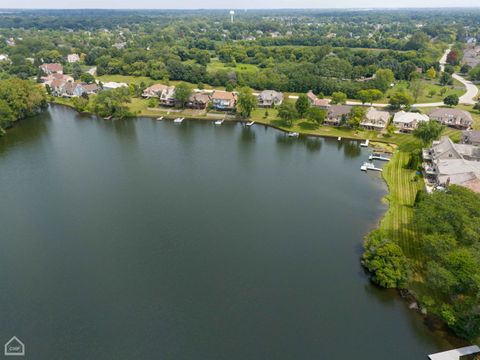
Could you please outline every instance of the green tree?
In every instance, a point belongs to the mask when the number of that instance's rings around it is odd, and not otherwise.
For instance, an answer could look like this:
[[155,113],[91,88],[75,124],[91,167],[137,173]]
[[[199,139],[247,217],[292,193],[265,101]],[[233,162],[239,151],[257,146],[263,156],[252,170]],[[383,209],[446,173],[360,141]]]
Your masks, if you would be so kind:
[[459,99],[458,95],[454,94],[450,94],[444,98],[444,104],[449,106],[452,107],[458,105],[459,101]]
[[319,125],[323,124],[324,121],[326,116],[326,110],[321,109],[316,107],[312,107],[308,110],[307,115],[307,119]]
[[428,96],[431,98],[436,95],[436,91],[437,92],[435,88],[431,88],[428,92]]
[[294,119],[298,117],[298,113],[296,109],[295,105],[290,102],[284,102],[279,106],[278,111],[278,115],[287,125],[291,126],[293,122]]
[[355,129],[358,129],[360,125],[366,114],[366,108],[362,106],[354,106],[351,110],[349,116],[349,118],[347,122],[349,126]]
[[345,93],[341,92],[333,92],[331,98],[331,102],[334,104],[345,104],[347,99],[347,95]]
[[372,104],[375,100],[380,100],[383,96],[383,95],[381,91],[377,89],[367,89],[363,90],[360,90],[357,94],[357,98],[362,101],[362,104],[368,103]]
[[437,139],[443,131],[444,126],[439,123],[435,121],[424,121],[419,123],[417,127],[413,132],[413,136],[421,140],[424,145],[428,145],[433,140]]
[[389,69],[380,69],[376,71],[375,75],[375,79],[372,81],[375,87],[383,92],[384,92],[389,89],[392,83],[394,82],[395,78],[394,73]]
[[453,84],[453,80],[452,76],[448,73],[447,72],[443,72],[441,76],[439,81],[442,86],[449,85]]
[[295,107],[300,118],[303,118],[306,114],[310,106],[310,104],[308,98],[305,94],[301,94],[296,101],[295,106]]
[[81,73],[80,80],[83,82],[90,84],[95,82],[95,77],[89,73],[83,73],[82,75]]
[[398,245],[391,241],[380,231],[376,230],[368,236],[365,246],[365,252],[362,258],[362,264],[369,270],[372,275],[372,281],[381,286],[387,288],[392,288],[403,287],[406,283],[409,275],[409,269],[408,262],[401,249]]
[[8,104],[5,100],[0,99],[0,135],[3,133],[3,129],[7,128],[14,120],[15,122],[15,116],[12,110]]
[[181,83],[180,83],[176,86],[174,96],[176,104],[182,108],[184,108],[187,103],[189,100],[192,94],[192,89],[190,85],[184,82],[183,82]]
[[420,96],[421,97],[423,94],[425,89],[425,85],[424,84],[421,80],[417,79],[418,80],[414,80],[410,81],[409,85],[409,89],[411,93],[413,96],[414,101],[417,102]]
[[409,93],[404,90],[399,90],[392,94],[389,102],[392,109],[398,109],[402,107],[402,106],[408,108],[412,105],[414,101],[413,97]]
[[242,87],[239,91],[237,103],[237,106],[242,117],[246,118],[250,117],[250,116],[252,112],[255,108],[257,104],[257,100],[256,96],[254,96],[251,88],[247,87]]

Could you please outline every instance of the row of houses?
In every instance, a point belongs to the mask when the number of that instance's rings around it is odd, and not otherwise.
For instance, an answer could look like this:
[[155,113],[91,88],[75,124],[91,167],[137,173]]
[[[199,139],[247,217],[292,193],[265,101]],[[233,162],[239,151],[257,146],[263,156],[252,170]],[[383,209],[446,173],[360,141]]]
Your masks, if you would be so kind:
[[74,81],[73,77],[60,73],[52,73],[42,77],[41,80],[44,85],[48,85],[53,96],[68,97],[75,97],[85,95],[89,95],[98,92],[100,89],[99,85],[95,83],[88,84],[82,82]]
[[[231,111],[235,109],[237,101],[237,93],[233,92],[214,90],[208,90],[204,91],[195,91],[191,96],[186,106],[196,109],[205,109],[211,101],[213,107],[218,110]],[[161,105],[166,106],[174,106],[176,102],[175,97],[175,87],[161,84],[155,84],[145,89],[142,95],[145,98],[158,98]],[[282,93],[272,90],[265,90],[257,95],[258,102],[258,106],[263,107],[269,107],[278,106],[282,104],[284,98]]]
[[[439,122],[447,126],[465,130],[471,128],[473,121],[471,114],[467,111],[453,108],[436,108],[427,115],[416,112],[412,112],[400,111],[393,114],[392,123],[395,125],[399,132],[410,133],[417,127],[419,123],[432,120]],[[330,99],[320,99],[315,96],[311,90],[306,94],[311,106],[325,109],[327,113],[325,124],[333,126],[338,126],[344,123],[348,118],[353,106],[347,105],[331,105]],[[388,125],[392,116],[391,112],[378,110],[370,106],[360,126],[369,130],[384,130]]]
[[468,188],[476,192],[480,192],[480,132],[476,131],[464,131],[462,135],[462,143],[458,144],[454,143],[449,137],[445,136],[438,141],[433,142],[432,147],[423,149],[423,166],[425,177],[428,183],[434,186],[441,186],[445,188],[452,184],[463,186]]

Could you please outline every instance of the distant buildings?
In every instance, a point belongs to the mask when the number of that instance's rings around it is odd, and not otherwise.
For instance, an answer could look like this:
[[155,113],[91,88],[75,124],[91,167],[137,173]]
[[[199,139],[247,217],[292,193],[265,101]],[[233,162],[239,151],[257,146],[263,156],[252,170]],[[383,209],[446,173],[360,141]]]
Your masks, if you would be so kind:
[[47,75],[56,74],[63,74],[63,67],[61,64],[57,63],[45,63],[39,66],[42,71]]
[[77,54],[69,54],[67,57],[67,62],[70,63],[75,63],[80,61],[80,56]]

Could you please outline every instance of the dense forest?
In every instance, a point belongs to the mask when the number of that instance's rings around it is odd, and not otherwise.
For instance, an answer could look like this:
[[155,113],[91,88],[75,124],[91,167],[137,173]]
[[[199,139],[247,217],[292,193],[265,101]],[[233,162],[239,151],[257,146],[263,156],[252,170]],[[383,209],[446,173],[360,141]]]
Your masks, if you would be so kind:
[[36,115],[41,111],[47,107],[46,95],[44,89],[40,86],[29,81],[12,78],[7,80],[0,80],[0,136],[4,134],[4,129],[9,127],[17,120]]
[[476,36],[478,28],[474,20],[479,11],[454,10],[447,12],[442,10],[389,12],[331,11],[318,12],[292,11],[275,11],[271,14],[261,11],[239,12],[231,23],[227,11],[194,11],[186,12],[164,11],[113,11],[106,16],[105,11],[82,10],[74,11],[46,10],[42,11],[15,11],[0,17],[0,52],[9,55],[10,62],[0,62],[0,76],[14,75],[24,79],[38,75],[38,65],[43,62],[62,62],[72,72],[71,66],[64,61],[68,53],[82,54],[82,64],[97,68],[98,75],[111,74],[145,76],[155,80],[179,80],[197,84],[235,88],[245,86],[260,90],[267,89],[289,92],[304,92],[311,90],[318,94],[328,95],[340,91],[353,98],[362,90],[379,87],[378,83],[369,81],[379,69],[390,69],[397,80],[410,80],[416,73],[439,69],[438,60],[448,43],[464,39],[467,29]]
[[448,192],[435,192],[429,195],[418,194],[411,226],[415,228],[424,260],[422,264],[416,263],[406,256],[401,247],[380,230],[374,231],[367,240],[363,264],[373,273],[373,280],[381,286],[393,288],[405,288],[413,274],[421,274],[423,283],[426,288],[425,294],[419,299],[423,307],[443,320],[460,336],[473,340],[480,336],[480,315],[478,308],[480,301],[480,195],[462,187],[451,186]]

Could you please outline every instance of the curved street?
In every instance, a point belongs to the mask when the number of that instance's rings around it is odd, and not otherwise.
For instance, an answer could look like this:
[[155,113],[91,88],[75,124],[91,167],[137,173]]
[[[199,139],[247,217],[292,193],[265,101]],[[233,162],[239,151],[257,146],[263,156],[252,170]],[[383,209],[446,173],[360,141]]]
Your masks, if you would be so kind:
[[[466,91],[463,95],[459,97],[459,103],[466,105],[473,105],[476,103],[475,99],[479,92],[478,87],[470,81],[457,74],[453,74],[452,77],[456,80],[462,83],[465,87]],[[413,107],[421,108],[422,107],[435,107],[442,106],[445,104],[442,102],[434,102],[430,103],[423,103],[413,104]],[[439,61],[441,71],[443,72],[445,67],[447,56],[451,49],[451,44],[445,51]],[[381,108],[389,106],[389,104],[381,103],[373,103],[372,106]],[[358,101],[347,101],[346,104],[349,105],[365,105]],[[298,98],[298,96],[289,96],[293,99]]]

